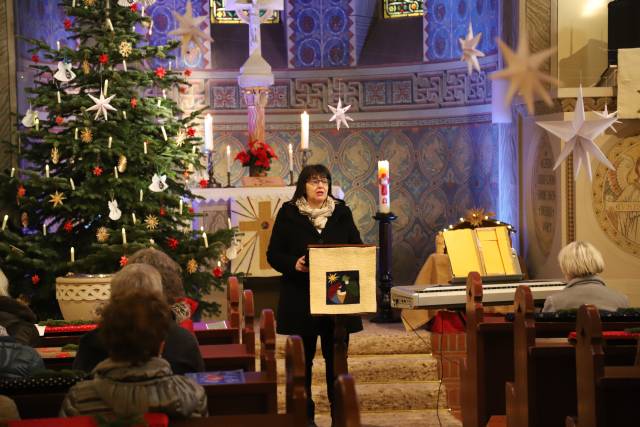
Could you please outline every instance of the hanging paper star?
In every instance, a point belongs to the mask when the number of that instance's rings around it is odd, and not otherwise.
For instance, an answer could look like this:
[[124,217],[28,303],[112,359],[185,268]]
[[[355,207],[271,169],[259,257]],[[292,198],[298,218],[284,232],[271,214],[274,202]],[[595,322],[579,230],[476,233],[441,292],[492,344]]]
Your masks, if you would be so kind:
[[583,96],[581,87],[580,87],[576,104],[573,121],[555,121],[537,122],[537,124],[554,135],[565,141],[565,145],[558,158],[554,166],[554,171],[573,151],[574,157],[574,177],[577,179],[581,166],[584,163],[590,182],[592,178],[592,170],[589,157],[589,154],[593,155],[609,169],[615,170],[615,168],[593,141],[617,120],[616,118],[598,119],[587,121],[585,117]]
[[208,18],[207,16],[195,17],[193,15],[192,5],[191,0],[188,0],[186,6],[186,10],[184,15],[181,15],[175,11],[172,12],[178,24],[178,28],[169,32],[168,34],[181,38],[181,53],[183,58],[186,58],[189,52],[189,46],[191,43],[198,47],[202,53],[206,50],[204,42],[208,41],[213,42],[213,39],[205,32],[200,29],[200,27]]
[[349,129],[348,120],[353,122],[353,119],[345,114],[349,110],[351,106],[350,104],[343,108],[341,99],[339,98],[337,107],[334,107],[328,104],[328,108],[332,111],[333,115],[329,121],[335,121],[337,126],[338,131],[342,122]]
[[71,233],[73,230],[73,223],[71,220],[67,220],[64,224],[64,226],[63,227],[66,232]]
[[181,147],[184,143],[187,135],[186,135],[185,131],[181,128],[180,128],[175,138],[175,142],[176,146]]
[[470,21],[467,36],[463,39],[459,39],[460,46],[462,51],[462,55],[460,60],[466,62],[468,67],[468,74],[471,75],[474,68],[477,72],[481,71],[479,62],[477,58],[486,56],[484,53],[477,49],[479,43],[483,33],[479,33],[474,36],[471,22]]
[[26,194],[26,190],[24,186],[22,185],[21,184],[18,188],[17,193],[17,198],[23,198]]
[[527,33],[523,32],[520,37],[517,49],[515,52],[510,48],[500,39],[497,40],[501,51],[507,64],[507,67],[494,73],[489,77],[492,79],[506,79],[510,80],[510,85],[507,93],[505,97],[505,103],[507,106],[518,91],[523,98],[530,114],[534,114],[534,99],[535,95],[540,95],[547,105],[552,105],[552,100],[549,94],[543,85],[544,82],[557,86],[559,81],[538,69],[549,58],[556,49],[552,48],[543,50],[534,54],[530,54]]
[[103,172],[103,169],[99,166],[95,166],[92,170],[92,172],[94,175],[95,176],[101,176]]
[[96,237],[98,241],[99,242],[103,243],[107,241],[109,237],[109,232],[107,228],[105,227],[99,227],[96,233]]
[[217,278],[218,278],[222,277],[223,273],[223,270],[218,266],[217,266],[212,270],[212,274]]
[[151,231],[155,230],[158,226],[159,222],[158,218],[154,215],[149,215],[145,218],[145,222],[147,230]]
[[190,274],[192,274],[196,272],[198,268],[198,264],[196,260],[192,258],[187,263],[186,267],[186,271]]
[[110,96],[107,99],[101,89],[99,100],[90,94],[87,95],[96,103],[85,111],[96,111],[96,116],[95,114],[94,120],[98,120],[98,119],[102,113],[105,121],[109,120],[108,119],[108,110],[113,111],[117,111],[117,109],[110,105],[111,100],[115,97],[115,94]]
[[[604,111],[602,112],[594,111],[594,115],[595,114],[604,119],[609,119],[614,118],[617,120],[613,123],[622,123],[619,119],[618,121],[617,111],[610,113],[608,111],[608,107],[605,103]],[[617,131],[613,125],[609,126],[613,131],[617,133]]]
[[35,274],[31,276],[31,280],[33,285],[37,285],[40,281],[40,278],[38,274]]
[[174,250],[177,249],[179,242],[176,238],[172,237],[169,237],[167,240],[167,245],[168,245],[170,249]]
[[155,74],[158,78],[162,79],[165,77],[166,73],[166,71],[164,67],[160,66],[155,69]]
[[127,257],[123,255],[120,259],[119,261],[119,265],[122,267],[126,266],[128,263],[128,259]]
[[187,135],[191,138],[193,138],[195,135],[195,129],[191,127],[190,126],[187,130]]
[[68,18],[66,18],[63,23],[64,23],[64,26],[65,30],[69,30],[72,26],[72,21]]
[[52,203],[54,208],[60,205],[63,205],[63,200],[67,198],[63,194],[57,191],[55,193],[50,195],[50,199],[49,202]]
[[105,53],[103,53],[99,55],[99,62],[102,64],[106,64],[108,62],[109,58],[107,54]]
[[93,138],[91,129],[87,128],[84,128],[81,132],[81,138],[82,142],[86,143],[90,143],[91,142]]

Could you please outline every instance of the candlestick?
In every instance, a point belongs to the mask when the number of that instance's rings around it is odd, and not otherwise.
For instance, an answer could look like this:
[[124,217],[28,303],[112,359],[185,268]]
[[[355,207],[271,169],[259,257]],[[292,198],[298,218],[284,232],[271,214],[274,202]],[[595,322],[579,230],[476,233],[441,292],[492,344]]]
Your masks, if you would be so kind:
[[208,240],[206,232],[203,232],[202,234],[204,241],[205,248],[208,248],[209,247]]
[[301,149],[305,150],[309,148],[309,115],[305,110],[301,115]]
[[294,185],[295,185],[294,179],[294,175],[293,170],[290,170],[289,173],[289,185],[293,186]]
[[44,222],[42,226],[43,232],[43,236],[47,236],[47,226]]
[[60,91],[57,91],[57,103],[60,104],[61,102],[61,95]]
[[15,175],[15,167],[12,167],[11,169],[10,178],[13,178]]
[[136,222],[137,222],[135,213],[132,213],[132,222],[135,226]]
[[391,306],[391,298],[390,293],[392,286],[392,271],[391,267],[392,263],[392,223],[397,217],[392,213],[382,213],[378,212],[374,217],[379,223],[379,237],[378,280],[381,298],[377,314],[371,321],[377,323],[390,323],[399,321],[394,318]]
[[183,201],[181,198],[179,201],[179,212],[182,216],[183,212]]
[[108,148],[111,149],[112,147],[112,140],[113,140],[112,136],[109,136],[108,141]]
[[390,212],[390,186],[389,165],[389,161],[385,160],[380,160],[382,161],[378,161],[378,177],[379,199],[379,212],[386,214]]
[[71,247],[70,250],[70,257],[71,263],[74,263],[75,261],[75,251],[74,247]]
[[3,219],[2,226],[2,230],[5,230],[7,224],[8,218],[8,214],[5,214]]
[[140,189],[139,194],[139,198],[140,202],[143,202],[143,191],[144,190]]
[[73,178],[71,178],[69,180],[71,189],[73,190],[71,191],[75,191],[75,184]]
[[213,151],[213,120],[212,115],[208,113],[205,118],[204,123],[204,134],[205,150]]
[[213,164],[214,151],[208,151],[208,183],[207,188],[218,188],[222,187],[222,184],[217,181],[214,174],[214,162]]
[[126,231],[124,227],[122,227],[122,241],[123,245],[125,245],[127,244]]
[[227,183],[226,187],[229,188],[234,187],[231,184],[231,172],[228,171],[227,174]]
[[231,171],[231,152],[230,145],[227,145],[226,147],[226,151],[227,169],[227,173],[230,173]]
[[50,178],[50,173],[49,166],[47,163],[45,166],[45,176],[46,178]]
[[114,173],[115,179],[119,179],[118,170],[118,169],[116,165],[114,168]]
[[289,171],[292,172],[293,170],[293,148],[291,143],[289,144],[288,145],[288,155],[289,167]]

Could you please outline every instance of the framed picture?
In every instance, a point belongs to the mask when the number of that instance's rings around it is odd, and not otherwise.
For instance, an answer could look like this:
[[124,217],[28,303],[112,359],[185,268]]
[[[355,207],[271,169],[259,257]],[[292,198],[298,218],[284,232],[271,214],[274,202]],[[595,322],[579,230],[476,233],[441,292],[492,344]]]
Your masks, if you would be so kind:
[[376,245],[311,245],[309,249],[310,291],[310,304],[311,314],[347,314],[370,313],[376,312]]

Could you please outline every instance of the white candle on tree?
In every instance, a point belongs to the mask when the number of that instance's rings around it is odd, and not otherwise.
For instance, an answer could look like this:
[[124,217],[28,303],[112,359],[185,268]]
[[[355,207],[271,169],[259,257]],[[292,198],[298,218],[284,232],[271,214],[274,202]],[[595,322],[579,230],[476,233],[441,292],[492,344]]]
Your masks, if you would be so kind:
[[75,261],[75,251],[74,247],[71,247],[70,250],[70,257],[71,263],[74,263]]
[[139,194],[139,198],[140,202],[143,202],[143,191],[144,190],[140,189]]
[[301,115],[301,149],[305,150],[309,148],[309,115],[305,110]]
[[47,226],[44,222],[42,226],[43,232],[43,236],[47,236]]
[[379,213],[390,213],[390,186],[389,165],[389,161],[385,160],[380,160],[382,161],[378,161],[378,177],[379,199]]
[[50,171],[49,166],[47,163],[45,166],[45,177],[48,178],[50,177]]
[[205,150],[209,151],[213,151],[213,120],[212,115],[208,113],[205,118],[204,123],[204,134]]
[[181,198],[179,201],[179,212],[182,216],[183,212],[183,201]]
[[123,245],[125,245],[127,244],[126,231],[124,227],[122,227],[122,241]]
[[2,230],[5,230],[6,228],[6,227],[8,220],[8,214],[5,214],[3,219],[2,226]]
[[73,180],[73,178],[71,178],[69,179],[71,190],[74,191],[75,191],[75,184]]
[[209,247],[208,240],[206,232],[203,232],[202,234],[204,242],[205,248],[208,248]]

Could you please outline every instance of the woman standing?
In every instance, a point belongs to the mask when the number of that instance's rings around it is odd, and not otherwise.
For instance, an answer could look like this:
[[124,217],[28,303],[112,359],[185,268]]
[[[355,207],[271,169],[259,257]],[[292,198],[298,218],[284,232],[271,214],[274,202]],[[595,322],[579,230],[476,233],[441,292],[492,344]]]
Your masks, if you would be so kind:
[[[277,317],[277,334],[298,335],[302,337],[305,353],[307,398],[309,426],[314,426],[315,406],[311,396],[312,368],[318,335],[320,337],[322,352],[326,366],[327,393],[331,404],[332,418],[334,410],[334,397],[333,386],[335,379],[333,361],[333,341],[334,329],[333,318],[328,316],[310,316],[310,287],[309,270],[305,260],[309,244],[361,244],[362,240],[353,219],[352,212],[342,200],[333,198],[331,191],[332,182],[329,170],[324,165],[308,165],[301,171],[293,198],[282,206],[275,221],[267,254],[268,261],[272,267],[283,274]],[[362,331],[362,322],[359,316],[348,316],[346,323],[347,333]]]

